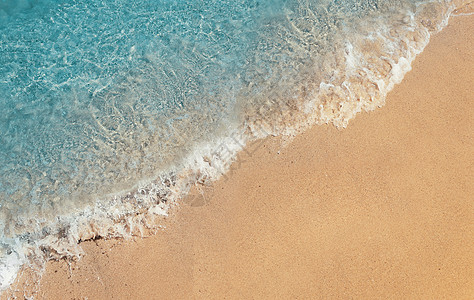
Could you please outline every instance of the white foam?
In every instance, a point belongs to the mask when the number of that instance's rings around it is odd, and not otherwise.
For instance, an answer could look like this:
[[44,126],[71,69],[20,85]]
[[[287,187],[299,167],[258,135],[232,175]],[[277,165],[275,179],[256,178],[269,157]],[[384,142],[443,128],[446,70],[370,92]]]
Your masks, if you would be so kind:
[[11,285],[15,280],[20,269],[27,261],[26,257],[22,254],[22,247],[20,244],[19,240],[12,240],[11,243],[10,249],[0,257],[0,291],[5,289]]

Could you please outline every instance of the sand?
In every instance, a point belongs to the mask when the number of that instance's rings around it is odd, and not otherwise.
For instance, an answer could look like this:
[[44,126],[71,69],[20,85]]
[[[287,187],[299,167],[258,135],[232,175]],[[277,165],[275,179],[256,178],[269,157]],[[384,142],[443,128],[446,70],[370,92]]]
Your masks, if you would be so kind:
[[127,298],[146,299],[329,298],[474,299],[474,104],[474,15],[452,17],[449,26],[435,37],[413,64],[413,69],[389,95],[385,106],[373,112],[359,114],[343,131],[330,126],[317,126],[298,136],[287,146],[283,147],[280,138],[269,138],[243,152],[229,176],[208,187],[201,187],[165,220],[166,229],[151,237],[126,241],[102,240],[84,242],[85,255],[79,262],[69,265],[64,261],[48,263],[36,299],[123,299]]

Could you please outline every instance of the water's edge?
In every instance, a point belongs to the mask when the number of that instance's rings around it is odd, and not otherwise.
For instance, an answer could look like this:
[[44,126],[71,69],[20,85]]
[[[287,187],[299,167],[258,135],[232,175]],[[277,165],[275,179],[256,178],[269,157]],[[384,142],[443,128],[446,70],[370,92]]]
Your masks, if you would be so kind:
[[[26,235],[22,235],[9,241],[7,249],[0,261],[0,290],[6,290],[15,280],[19,271],[23,267],[35,269],[40,275],[47,260],[64,258],[69,259],[80,258],[82,252],[80,242],[97,238],[117,238],[148,235],[159,226],[161,218],[167,215],[171,207],[180,205],[180,201],[196,183],[207,184],[219,179],[227,171],[239,152],[250,142],[272,135],[282,135],[293,136],[302,132],[315,125],[331,123],[340,128],[346,127],[350,119],[363,110],[368,111],[383,106],[386,96],[393,87],[401,82],[405,74],[410,71],[412,63],[417,55],[422,52],[428,43],[431,35],[440,31],[446,26],[454,5],[443,12],[438,25],[434,21],[427,23],[421,12],[411,20],[414,30],[412,36],[404,36],[399,32],[392,38],[403,40],[408,44],[406,53],[400,53],[389,61],[390,67],[381,78],[380,71],[384,66],[372,70],[363,64],[359,64],[365,54],[358,51],[358,47],[349,43],[345,47],[343,55],[347,67],[345,75],[337,79],[338,74],[332,74],[333,82],[320,81],[316,89],[310,93],[303,91],[297,99],[270,102],[262,100],[259,110],[243,106],[244,116],[240,126],[223,134],[223,137],[210,143],[195,146],[194,151],[174,167],[158,175],[155,179],[139,183],[131,189],[106,196],[81,212],[57,217],[54,222]],[[368,65],[377,65],[375,61],[368,61]],[[377,82],[375,90],[373,82]]]

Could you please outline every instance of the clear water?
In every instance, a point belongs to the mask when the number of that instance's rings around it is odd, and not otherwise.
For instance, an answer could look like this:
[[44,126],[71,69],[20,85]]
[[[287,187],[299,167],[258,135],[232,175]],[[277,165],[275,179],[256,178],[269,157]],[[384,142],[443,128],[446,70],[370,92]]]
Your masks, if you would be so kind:
[[[8,285],[21,264],[38,257],[72,255],[77,240],[100,235],[119,235],[131,228],[122,223],[124,217],[149,212],[180,193],[180,189],[198,179],[216,177],[216,166],[225,164],[223,154],[217,155],[215,149],[233,132],[245,133],[242,143],[256,136],[294,132],[312,124],[332,122],[342,127],[361,109],[371,109],[383,104],[385,95],[409,68],[410,62],[426,45],[430,33],[439,29],[449,12],[450,2],[414,0],[206,0],[146,0],[136,1],[114,0],[24,0],[20,1],[0,0],[0,249],[0,288]],[[184,183],[178,184],[184,174],[192,174]],[[238,148],[228,144],[233,156]]]

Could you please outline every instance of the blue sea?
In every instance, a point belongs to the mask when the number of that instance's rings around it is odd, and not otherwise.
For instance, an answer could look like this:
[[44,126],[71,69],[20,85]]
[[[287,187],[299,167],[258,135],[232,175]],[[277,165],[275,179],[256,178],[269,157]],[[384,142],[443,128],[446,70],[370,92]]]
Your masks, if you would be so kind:
[[384,104],[386,94],[403,78],[415,56],[423,50],[432,34],[443,28],[453,7],[450,1],[434,0],[150,0],[0,0],[0,290],[9,287],[23,265],[40,270],[47,259],[72,258],[81,255],[79,241],[100,237],[117,237],[141,235],[181,199],[195,182],[210,182],[225,174],[236,155],[249,142],[271,135],[295,135],[311,126],[330,123],[342,128],[360,111],[373,109]]

